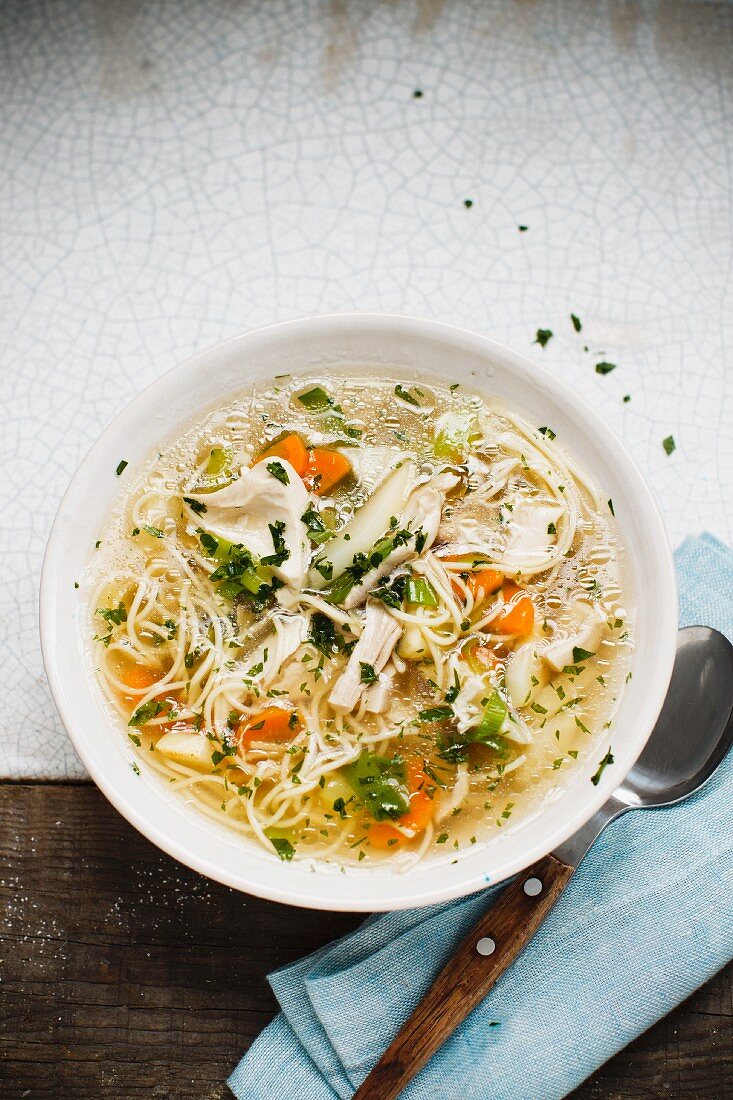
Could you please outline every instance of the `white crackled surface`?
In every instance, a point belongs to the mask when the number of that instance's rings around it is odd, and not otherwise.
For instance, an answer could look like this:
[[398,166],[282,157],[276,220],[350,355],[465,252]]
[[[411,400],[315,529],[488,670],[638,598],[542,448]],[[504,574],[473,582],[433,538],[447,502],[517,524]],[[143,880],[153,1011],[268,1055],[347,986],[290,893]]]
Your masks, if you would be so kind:
[[[79,459],[113,414],[147,383],[191,352],[248,327],[296,315],[358,308],[405,312],[457,322],[537,355],[599,407],[640,461],[660,500],[673,543],[704,528],[730,540],[733,467],[729,368],[733,344],[732,224],[733,6],[703,3],[563,0],[394,0],[228,2],[107,0],[14,1],[0,6],[0,309],[3,492],[0,645],[5,684],[0,771],[13,776],[75,776],[84,774],[55,714],[43,674],[37,638],[36,601],[41,557],[54,509]],[[619,366],[613,374],[599,378],[583,342]],[[530,345],[538,326],[555,330],[545,351]],[[667,458],[660,443],[671,432],[678,449]],[[581,338],[570,327],[571,310],[585,322]]]

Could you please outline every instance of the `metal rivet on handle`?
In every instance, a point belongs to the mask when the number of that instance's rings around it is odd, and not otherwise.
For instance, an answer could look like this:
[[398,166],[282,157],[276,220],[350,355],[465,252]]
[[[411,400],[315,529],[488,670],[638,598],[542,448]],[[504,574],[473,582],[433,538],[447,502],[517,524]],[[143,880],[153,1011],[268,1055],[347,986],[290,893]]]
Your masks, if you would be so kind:
[[476,943],[476,949],[479,954],[483,956],[489,956],[495,951],[496,945],[494,940],[489,937],[483,937]]
[[523,888],[526,895],[533,897],[538,896],[542,890],[542,883],[537,877],[532,877],[526,881]]

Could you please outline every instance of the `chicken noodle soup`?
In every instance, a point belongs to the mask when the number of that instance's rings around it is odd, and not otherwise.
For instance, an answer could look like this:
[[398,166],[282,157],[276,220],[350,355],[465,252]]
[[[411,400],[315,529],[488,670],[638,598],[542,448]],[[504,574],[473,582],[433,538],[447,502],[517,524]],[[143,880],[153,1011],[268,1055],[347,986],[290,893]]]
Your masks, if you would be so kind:
[[101,685],[138,752],[134,767],[153,769],[202,810],[245,834],[273,857],[361,864],[387,860],[402,869],[421,857],[454,858],[540,806],[589,753],[600,768],[610,760],[608,726],[628,672],[632,633],[612,510],[560,446],[550,426],[533,426],[507,406],[459,388],[346,374],[325,379],[283,378],[209,414],[142,469],[122,471],[127,491],[91,565],[92,632]]

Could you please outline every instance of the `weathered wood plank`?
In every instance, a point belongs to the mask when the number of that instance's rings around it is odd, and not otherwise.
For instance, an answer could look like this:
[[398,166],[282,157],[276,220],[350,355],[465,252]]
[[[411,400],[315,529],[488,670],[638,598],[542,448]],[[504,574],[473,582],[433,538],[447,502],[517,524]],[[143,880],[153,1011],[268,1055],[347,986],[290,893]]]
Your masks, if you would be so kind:
[[[229,1095],[223,1083],[233,1064],[274,1013],[276,1007],[265,974],[357,926],[361,916],[299,910],[247,897],[212,883],[170,860],[135,832],[91,786],[0,784],[0,926],[2,982],[0,986],[0,1096],[38,1100],[156,1097],[205,1100]],[[726,1100],[733,1097],[733,967],[728,968],[683,1006],[605,1066],[575,1094],[573,1100],[627,1100],[632,1097]]]

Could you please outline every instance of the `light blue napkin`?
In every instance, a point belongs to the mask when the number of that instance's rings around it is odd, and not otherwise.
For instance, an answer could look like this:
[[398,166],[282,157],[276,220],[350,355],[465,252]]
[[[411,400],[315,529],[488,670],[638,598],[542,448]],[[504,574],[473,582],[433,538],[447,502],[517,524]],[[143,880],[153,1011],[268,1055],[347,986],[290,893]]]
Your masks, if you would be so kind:
[[[614,823],[598,841],[529,947],[486,998],[404,1092],[405,1100],[549,1100],[565,1096],[606,1060],[679,1003],[733,956],[733,758],[728,758],[702,792],[681,805],[647,814],[629,815]],[[333,1100],[350,1097],[422,996],[454,948],[495,897],[501,885],[460,902],[370,917],[357,931],[269,977],[283,1012],[263,1031],[232,1074],[228,1084],[239,1100]],[[687,540],[675,554],[681,593],[681,625],[699,623],[715,626],[733,639],[733,552],[709,535]]]

